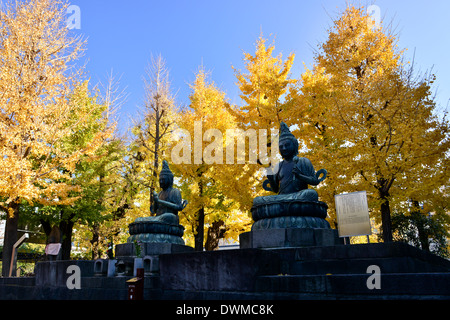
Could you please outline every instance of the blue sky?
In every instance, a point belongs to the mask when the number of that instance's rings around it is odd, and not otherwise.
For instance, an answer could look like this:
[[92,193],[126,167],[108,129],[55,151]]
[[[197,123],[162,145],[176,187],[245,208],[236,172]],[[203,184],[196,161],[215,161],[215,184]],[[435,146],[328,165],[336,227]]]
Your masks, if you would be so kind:
[[[121,78],[120,85],[126,90],[128,97],[119,112],[119,129],[123,134],[130,125],[129,117],[136,117],[138,108],[142,103],[144,95],[142,78],[151,56],[161,54],[169,67],[173,91],[177,93],[177,104],[186,105],[190,91],[189,85],[195,78],[195,74],[201,64],[211,73],[211,79],[225,92],[232,103],[239,103],[239,94],[232,66],[243,70],[243,51],[254,53],[255,43],[262,30],[264,37],[275,40],[275,54],[282,53],[285,58],[293,51],[296,55],[291,75],[296,79],[304,70],[303,62],[309,67],[313,62],[313,50],[326,39],[327,31],[333,20],[346,6],[346,0],[321,0],[317,1],[289,0],[268,1],[264,0],[230,0],[226,1],[198,0],[155,1],[151,0],[73,0],[69,2],[80,7],[80,29],[71,29],[73,33],[82,34],[88,39],[87,49],[83,58],[88,60],[86,70],[92,82],[105,81],[110,72]],[[411,60],[414,50],[417,69],[423,72],[432,69],[437,77],[435,90],[438,107],[445,110],[449,102],[450,66],[448,62],[450,22],[450,1],[443,0],[415,1],[392,0],[388,1],[367,1],[355,2],[366,6],[374,4],[380,8],[381,18],[392,23],[399,36],[399,47],[408,49],[406,56]]]

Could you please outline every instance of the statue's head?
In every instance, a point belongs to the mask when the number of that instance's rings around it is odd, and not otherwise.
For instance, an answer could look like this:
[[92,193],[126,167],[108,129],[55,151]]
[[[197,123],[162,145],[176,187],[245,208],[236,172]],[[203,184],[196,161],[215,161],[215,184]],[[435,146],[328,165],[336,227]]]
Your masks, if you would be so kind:
[[282,121],[280,125],[279,138],[279,151],[283,159],[290,159],[297,155],[298,153],[298,141],[295,137],[290,131],[287,125],[283,122]]
[[159,178],[160,187],[164,190],[165,190],[172,186],[173,184],[173,180],[174,176],[170,169],[169,170],[168,162],[165,160],[163,160],[162,169],[160,173]]

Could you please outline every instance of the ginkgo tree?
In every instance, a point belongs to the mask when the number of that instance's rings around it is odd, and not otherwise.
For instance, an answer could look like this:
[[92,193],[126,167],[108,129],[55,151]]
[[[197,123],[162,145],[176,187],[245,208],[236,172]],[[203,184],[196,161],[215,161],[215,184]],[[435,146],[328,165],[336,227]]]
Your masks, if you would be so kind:
[[[76,110],[65,124],[74,128],[71,134],[61,139],[60,148],[69,151],[83,150],[94,138],[100,139],[101,143],[91,155],[82,154],[71,173],[70,179],[60,179],[58,183],[64,182],[73,186],[78,186],[79,191],[71,191],[71,197],[77,197],[76,201],[69,205],[65,204],[49,204],[36,201],[36,205],[30,208],[31,210],[29,219],[38,219],[48,236],[53,225],[58,226],[62,238],[61,257],[64,261],[69,259],[72,243],[72,232],[75,225],[80,223],[90,225],[95,236],[99,223],[106,219],[105,210],[108,205],[107,191],[110,187],[107,182],[111,179],[111,171],[116,171],[110,169],[121,155],[122,144],[120,140],[112,137],[117,123],[113,119],[112,105],[108,100],[100,97],[98,89],[89,90],[89,81],[85,81],[79,86],[75,88],[70,97],[70,103],[76,105]],[[80,114],[89,114],[81,122],[77,121]],[[58,170],[67,170],[62,167]]]
[[166,62],[160,54],[156,57],[151,56],[151,60],[146,70],[143,80],[145,93],[141,119],[135,120],[131,132],[133,137],[129,149],[132,154],[132,159],[134,166],[134,180],[138,188],[137,200],[140,206],[134,206],[132,214],[136,217],[150,214],[150,205],[153,200],[153,193],[158,187],[157,182],[158,171],[161,166],[163,156],[169,153],[168,149],[170,144],[171,134],[175,126],[177,108],[175,99],[175,95],[172,91],[169,76],[169,71]]
[[279,123],[287,117],[288,113],[288,107],[283,98],[289,88],[294,82],[290,77],[290,73],[293,63],[295,55],[291,53],[284,62],[282,55],[272,56],[275,49],[274,44],[266,45],[267,40],[261,34],[256,43],[256,49],[254,55],[248,53],[244,53],[244,60],[246,73],[234,68],[237,84],[241,93],[240,96],[243,101],[243,105],[238,108],[238,112],[233,113],[238,117],[239,122],[254,129],[266,129],[272,126],[279,127]]
[[[85,120],[89,112],[77,109],[75,104],[70,103],[69,97],[80,76],[74,67],[74,63],[83,51],[85,41],[72,33],[66,28],[65,16],[67,3],[51,0],[30,0],[26,1],[8,2],[3,4],[0,19],[0,148],[2,156],[0,160],[0,208],[7,213],[3,254],[3,275],[7,275],[9,270],[12,246],[17,240],[17,224],[19,217],[19,207],[24,201],[30,204],[36,201],[46,205],[67,204],[73,203],[76,199],[70,192],[78,191],[79,187],[69,183],[71,175],[80,157],[92,155],[101,143],[101,136],[95,136],[81,149],[67,149],[61,144],[64,138],[73,134],[77,124]],[[72,122],[74,113],[77,113],[77,120]]]
[[[240,203],[241,209],[249,213],[251,208],[254,197],[267,193],[262,187],[262,182],[266,173],[264,169],[273,168],[279,160],[278,155],[278,133],[281,122],[289,119],[293,105],[285,98],[295,80],[291,78],[291,69],[296,55],[292,53],[284,60],[281,53],[274,56],[275,47],[274,43],[267,45],[267,39],[261,34],[256,42],[254,54],[244,52],[244,70],[234,69],[242,103],[236,106],[228,107],[231,114],[235,117],[237,127],[243,130],[254,130],[258,132],[265,132],[265,136],[258,136],[257,162],[246,161],[241,170],[246,174],[239,180],[249,186],[249,192],[235,198]],[[251,160],[247,153],[244,158]],[[291,126],[297,122],[290,122]],[[246,153],[252,150],[246,149]]]
[[435,114],[436,105],[432,93],[433,75],[416,76],[412,67],[405,63],[405,52],[398,49],[395,36],[382,23],[375,26],[364,8],[349,7],[333,22],[325,42],[320,44],[315,56],[313,68],[304,72],[295,87],[290,92],[288,98],[297,106],[290,117],[297,118],[301,127],[300,136],[308,148],[311,160],[327,169],[329,174],[321,192],[329,204],[334,203],[334,195],[343,192],[366,190],[369,196],[369,204],[375,217],[382,223],[384,242],[392,241],[391,208],[411,200],[418,201],[427,201],[427,197],[448,182],[448,173],[439,169],[448,162],[449,128],[445,117],[441,119]]
[[[192,89],[189,108],[183,111],[177,122],[179,129],[174,131],[174,143],[171,153],[172,167],[182,189],[183,197],[187,199],[189,203],[180,215],[180,221],[186,228],[185,236],[189,239],[193,236],[195,249],[201,251],[204,245],[207,249],[216,249],[218,238],[222,237],[236,240],[239,233],[248,230],[250,221],[246,213],[239,210],[239,204],[236,200],[238,193],[247,195],[248,189],[240,178],[246,172],[242,170],[242,165],[238,165],[232,160],[230,164],[225,161],[226,143],[226,132],[236,128],[235,119],[228,109],[225,93],[219,90],[213,82],[209,80],[207,73],[202,67],[197,74]],[[209,242],[205,243],[205,233]]]

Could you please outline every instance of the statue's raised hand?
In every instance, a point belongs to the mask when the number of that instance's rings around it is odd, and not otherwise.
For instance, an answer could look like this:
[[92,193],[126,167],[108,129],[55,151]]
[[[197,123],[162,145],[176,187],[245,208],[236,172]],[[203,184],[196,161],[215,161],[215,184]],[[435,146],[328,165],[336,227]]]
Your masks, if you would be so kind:
[[155,203],[158,203],[159,201],[158,193],[154,191],[153,192],[153,199]]
[[[327,176],[327,170],[323,169],[321,169],[316,172],[316,178],[318,179],[319,183],[323,181]],[[323,175],[322,176],[322,177],[319,176]]]

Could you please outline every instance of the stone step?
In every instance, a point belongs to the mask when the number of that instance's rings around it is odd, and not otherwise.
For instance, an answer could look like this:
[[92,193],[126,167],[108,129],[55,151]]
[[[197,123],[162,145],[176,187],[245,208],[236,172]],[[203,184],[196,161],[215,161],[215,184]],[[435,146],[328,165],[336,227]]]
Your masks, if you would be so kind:
[[280,254],[286,253],[287,256],[294,254],[296,260],[306,260],[310,259],[314,260],[321,259],[339,259],[362,258],[392,257],[407,256],[412,256],[424,260],[445,263],[450,269],[450,261],[402,242],[393,242],[388,244],[384,243],[354,244],[350,245],[318,246],[291,248],[283,248],[271,249],[271,251],[276,251]]
[[341,259],[318,260],[294,261],[287,263],[287,267],[282,268],[282,272],[293,275],[336,274],[356,274],[366,272],[367,268],[372,265],[378,266],[382,272],[391,273],[445,272],[450,271],[442,265],[434,265],[421,260],[408,257],[393,257],[391,258],[383,258]]
[[404,243],[392,243],[388,244],[380,243],[372,244],[343,245],[333,246],[311,247],[294,248],[272,249],[271,251],[277,253],[279,258],[282,263],[282,269],[283,273],[289,273],[293,274],[300,273],[324,274],[329,273],[354,273],[365,272],[366,267],[372,264],[383,266],[386,272],[406,273],[417,272],[450,272],[450,261],[430,253],[411,246]]
[[385,299],[394,296],[398,298],[404,297],[413,298],[416,296],[422,299],[433,298],[446,299],[450,298],[450,273],[385,274],[381,272],[380,277],[380,288],[369,289],[367,283],[372,274],[332,275],[285,275],[263,276],[258,277],[256,284],[256,291],[261,292],[276,293],[281,296],[290,293],[295,293],[299,295],[315,295],[320,294],[322,298],[344,298],[344,297],[356,299],[365,298]]

